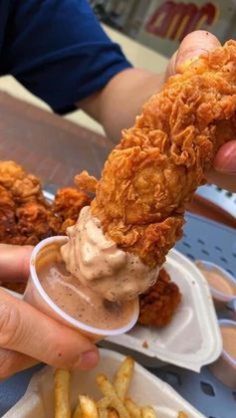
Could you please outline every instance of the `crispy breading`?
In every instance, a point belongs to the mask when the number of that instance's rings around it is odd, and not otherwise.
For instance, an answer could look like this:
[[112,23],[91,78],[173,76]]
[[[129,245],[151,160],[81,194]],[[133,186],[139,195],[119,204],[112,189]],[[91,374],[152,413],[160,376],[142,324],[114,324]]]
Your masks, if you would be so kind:
[[90,204],[91,200],[87,194],[82,191],[77,190],[76,188],[69,187],[67,188],[63,188],[58,190],[55,197],[53,204],[53,210],[61,220],[63,223],[61,229],[61,233],[65,233],[67,227],[74,225],[78,218],[81,209],[85,206]]
[[13,161],[0,161],[0,184],[8,189],[11,188],[14,184],[16,180],[20,180],[24,178],[26,173],[22,167]]
[[34,201],[30,201],[22,205],[16,209],[17,227],[18,234],[19,234],[23,237],[25,237],[24,244],[33,245],[37,244],[41,240],[50,236],[56,235],[59,228],[61,224],[60,220],[55,216],[49,208],[39,203]]
[[42,191],[40,181],[36,176],[29,174],[30,175],[26,175],[23,179],[17,179],[14,184],[11,188],[11,191],[13,195],[15,200],[20,203],[30,200],[36,199],[40,201],[45,201],[44,196],[43,198]]
[[144,294],[140,296],[140,312],[138,322],[142,325],[148,325],[157,327],[161,327],[165,326],[170,323],[181,301],[181,294],[178,287],[171,279],[169,275],[165,269],[161,269],[157,280],[155,284]]
[[34,245],[44,238],[52,235],[56,235],[61,228],[61,219],[55,215],[43,196],[40,180],[33,175],[29,174],[19,165],[12,161],[0,161],[0,242],[19,245],[29,244]]
[[75,184],[79,190],[85,190],[86,192],[95,193],[98,182],[96,178],[92,176],[90,176],[88,172],[84,170],[79,174],[75,176],[74,181]]
[[182,74],[175,75],[166,82],[161,92],[152,96],[144,106],[141,115],[137,117],[134,127],[123,131],[121,141],[110,154],[105,164],[101,178],[96,187],[96,198],[91,202],[92,214],[100,219],[104,232],[117,243],[119,247],[137,255],[151,267],[163,264],[167,252],[181,236],[184,222],[184,210],[197,187],[205,182],[205,173],[210,167],[216,152],[222,144],[234,138],[236,129],[236,41],[229,41],[222,47],[201,57],[185,68]]

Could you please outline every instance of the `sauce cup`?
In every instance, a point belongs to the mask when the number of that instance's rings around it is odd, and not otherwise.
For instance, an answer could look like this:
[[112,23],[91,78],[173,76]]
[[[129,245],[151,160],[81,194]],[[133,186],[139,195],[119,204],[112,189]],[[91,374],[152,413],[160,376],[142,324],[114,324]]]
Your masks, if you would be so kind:
[[109,336],[116,336],[128,332],[137,322],[139,314],[139,302],[137,298],[137,303],[134,303],[134,310],[130,319],[126,325],[120,328],[110,329],[109,330],[91,326],[79,321],[66,313],[50,298],[41,285],[36,269],[36,263],[37,257],[42,249],[49,244],[57,243],[65,244],[68,240],[68,238],[64,236],[57,236],[45,239],[38,244],[34,249],[31,256],[30,265],[30,274],[27,286],[23,298],[27,302],[40,311],[71,328],[75,329],[87,337],[94,342],[101,340]]
[[[208,261],[202,260],[197,260],[195,263],[202,273],[206,279],[209,285],[214,302],[217,309],[222,310],[228,308],[228,304],[231,303],[236,296],[236,279],[228,272],[214,263]],[[208,273],[212,273],[217,275],[214,280],[209,281]]]
[[[223,350],[221,355],[217,361],[209,366],[210,369],[215,376],[224,384],[235,390],[236,386],[236,322],[231,320],[221,319],[223,320],[219,320],[219,325],[221,330],[223,342]],[[223,331],[227,329],[227,336]]]

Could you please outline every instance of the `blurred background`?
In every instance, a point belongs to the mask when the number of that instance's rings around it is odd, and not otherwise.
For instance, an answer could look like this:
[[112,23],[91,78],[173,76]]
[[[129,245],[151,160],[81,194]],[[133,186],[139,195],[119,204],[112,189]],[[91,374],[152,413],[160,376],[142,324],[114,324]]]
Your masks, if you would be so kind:
[[174,0],[91,0],[90,3],[99,19],[104,23],[118,30],[146,46],[169,57],[177,48],[179,43],[185,35],[197,29],[205,29],[214,33],[223,43],[226,39],[235,38],[236,32],[236,0],[216,0],[212,1],[202,0],[183,1]]

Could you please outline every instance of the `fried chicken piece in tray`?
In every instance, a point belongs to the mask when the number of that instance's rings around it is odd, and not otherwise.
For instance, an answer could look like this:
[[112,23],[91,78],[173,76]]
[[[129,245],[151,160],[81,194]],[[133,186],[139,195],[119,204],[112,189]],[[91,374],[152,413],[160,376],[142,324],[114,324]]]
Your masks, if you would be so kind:
[[50,208],[36,201],[29,201],[16,209],[17,227],[18,234],[22,237],[22,244],[29,245],[35,245],[41,240],[54,235],[57,235],[57,231],[60,230],[61,224],[59,218],[54,215]]
[[69,188],[63,188],[58,190],[55,197],[53,204],[53,210],[56,215],[60,218],[62,223],[61,228],[61,233],[65,234],[67,227],[71,226],[75,224],[78,218],[80,212],[83,207],[90,204],[91,200],[87,194],[82,191],[77,190],[76,188],[72,188],[68,187]]
[[12,161],[0,161],[0,242],[19,245],[29,244],[34,245],[44,238],[52,235],[56,235],[60,229],[61,225],[60,219],[53,213],[50,206],[46,201],[43,195],[40,180],[36,177],[28,173],[19,165]]
[[0,242],[4,242],[9,243],[16,236],[17,232],[15,214],[15,205],[12,194],[11,192],[0,185]]
[[96,187],[96,197],[91,204],[91,214],[100,220],[105,234],[117,244],[119,248],[136,255],[151,269],[162,265],[168,252],[182,235],[185,208],[198,186],[205,182],[205,172],[210,168],[216,153],[221,145],[235,137],[236,127],[236,41],[229,41],[223,46],[201,57],[183,68],[182,74],[175,75],[166,82],[161,92],[152,96],[144,106],[141,115],[137,117],[134,126],[122,132],[121,141],[109,155],[104,167],[101,178]]
[[140,312],[138,322],[139,324],[148,326],[161,327],[168,325],[171,321],[181,301],[181,294],[178,287],[171,279],[169,275],[165,269],[161,269],[159,274],[158,279],[154,285],[144,294],[140,296]]

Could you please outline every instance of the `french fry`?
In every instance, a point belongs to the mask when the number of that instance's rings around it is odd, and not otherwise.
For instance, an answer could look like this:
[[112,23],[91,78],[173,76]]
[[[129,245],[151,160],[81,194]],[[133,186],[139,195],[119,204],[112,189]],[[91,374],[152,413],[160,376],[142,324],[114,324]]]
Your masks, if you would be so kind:
[[178,418],[188,418],[188,416],[185,412],[181,411],[180,411],[178,415]]
[[78,396],[78,401],[75,409],[73,414],[73,418],[82,418],[82,412],[79,398]]
[[82,395],[79,395],[80,407],[81,407],[82,415],[83,418],[98,418],[98,412],[96,404],[90,397]]
[[141,411],[142,411],[142,418],[157,418],[156,413],[152,407],[148,406],[144,407],[143,407]]
[[141,418],[141,409],[136,405],[132,399],[129,398],[125,400],[125,405],[127,409],[130,414],[131,418]]
[[119,416],[116,410],[112,408],[109,408],[108,411],[108,418],[119,418]]
[[97,402],[97,405],[99,418],[108,418],[108,409],[107,409],[110,403],[109,399],[105,397],[101,399]]
[[108,408],[110,404],[110,402],[109,398],[105,397],[101,398],[98,402],[97,400],[97,407],[100,408]]
[[102,374],[101,374],[97,376],[96,380],[99,387],[104,396],[110,400],[110,404],[118,413],[120,418],[130,418],[130,415],[128,411],[117,394],[114,387],[113,386],[106,376]]
[[103,407],[98,407],[98,414],[99,418],[108,418],[108,409]]
[[128,392],[128,391],[133,374],[134,368],[134,360],[130,357],[126,357],[124,361],[121,364],[115,375],[114,384],[115,389],[117,394],[123,402],[125,398]]
[[66,370],[58,369],[55,371],[54,380],[54,396],[55,414],[55,418],[71,418],[70,402],[69,397],[70,374],[70,372]]

